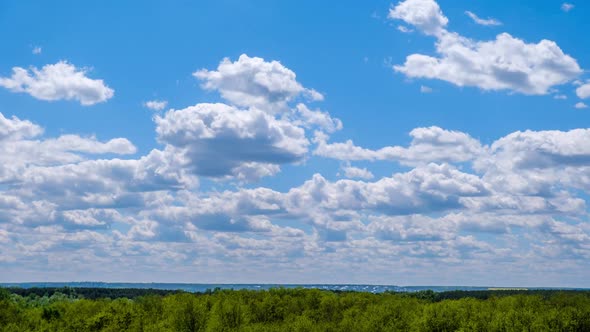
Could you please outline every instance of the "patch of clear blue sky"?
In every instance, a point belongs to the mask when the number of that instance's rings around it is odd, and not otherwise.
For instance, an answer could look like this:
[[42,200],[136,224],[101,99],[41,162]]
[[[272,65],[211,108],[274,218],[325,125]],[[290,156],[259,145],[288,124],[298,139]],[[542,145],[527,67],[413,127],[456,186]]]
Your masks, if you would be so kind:
[[[560,92],[568,96],[569,100],[556,100],[549,96],[526,96],[504,92],[483,92],[475,88],[460,88],[444,82],[420,80],[409,82],[385,64],[402,64],[406,56],[413,53],[433,54],[434,40],[418,33],[404,34],[396,30],[398,23],[385,20],[392,1],[272,1],[217,0],[213,1],[25,1],[9,0],[0,2],[0,76],[8,76],[13,66],[41,66],[63,60],[93,69],[89,77],[102,79],[115,90],[115,97],[106,103],[85,107],[70,101],[48,102],[36,100],[27,95],[0,90],[0,111],[7,116],[16,115],[42,125],[49,137],[63,133],[94,134],[99,138],[126,137],[138,146],[140,156],[156,146],[152,112],[141,106],[143,102],[152,99],[168,100],[171,108],[182,108],[198,103],[220,100],[215,93],[202,91],[190,73],[201,68],[214,69],[223,57],[235,59],[242,53],[279,61],[297,73],[300,82],[325,94],[326,100],[314,105],[343,120],[344,129],[333,136],[333,141],[353,139],[357,145],[374,148],[390,145],[407,145],[410,140],[408,134],[413,128],[434,125],[449,129],[465,131],[486,144],[515,130],[569,129],[589,126],[590,111],[572,108],[577,101],[571,85],[559,87]],[[546,39],[556,41],[564,52],[574,57],[582,68],[590,67],[589,50],[586,31],[590,31],[590,3],[575,0],[575,8],[567,14],[560,10],[562,1],[508,1],[438,0],[441,8],[450,21],[448,29],[478,40],[490,39],[505,31],[530,43]],[[311,157],[306,167],[284,167],[285,171],[274,178],[263,179],[259,184],[285,190],[310,178],[316,171],[334,179],[339,162]],[[476,26],[464,13],[467,9],[484,18],[493,17],[504,23],[499,27]],[[389,175],[400,167],[389,163],[377,163],[373,169],[377,176]],[[434,93],[421,94],[420,85],[433,87]],[[41,55],[32,55],[34,46],[43,47]]]

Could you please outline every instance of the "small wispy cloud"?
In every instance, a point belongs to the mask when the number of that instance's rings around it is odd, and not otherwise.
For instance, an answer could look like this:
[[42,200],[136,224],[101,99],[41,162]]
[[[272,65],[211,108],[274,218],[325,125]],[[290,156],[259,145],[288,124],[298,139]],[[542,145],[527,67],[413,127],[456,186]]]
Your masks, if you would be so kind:
[[583,109],[588,108],[588,104],[587,106],[586,104],[582,102],[579,102],[575,104],[574,107],[578,109]]
[[498,26],[503,24],[499,21],[493,18],[483,19],[479,17],[474,13],[470,11],[466,11],[465,14],[467,15],[477,24],[485,26]]
[[433,89],[427,86],[422,85],[420,88],[420,92],[423,93],[429,93],[433,92]]
[[556,94],[558,95],[554,95],[554,99],[562,100],[566,100],[567,98],[567,96],[562,94]]
[[563,3],[561,6],[562,11],[567,12],[571,11],[575,6],[573,4],[569,3]]
[[156,111],[160,111],[166,108],[168,104],[168,102],[167,101],[153,100],[152,101],[148,101],[144,103],[144,106],[148,108]]
[[414,30],[402,25],[400,25],[396,28],[400,31],[404,33],[410,33],[414,31]]
[[33,48],[32,53],[33,54],[37,55],[42,53],[42,48],[38,46],[37,46]]

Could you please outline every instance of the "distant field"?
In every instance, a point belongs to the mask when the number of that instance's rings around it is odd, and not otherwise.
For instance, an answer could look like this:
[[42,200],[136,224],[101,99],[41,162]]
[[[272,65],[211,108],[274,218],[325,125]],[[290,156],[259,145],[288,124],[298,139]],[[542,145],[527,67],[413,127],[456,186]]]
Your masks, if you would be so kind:
[[366,292],[332,291],[310,289],[230,290],[212,290],[200,293],[192,293],[170,290],[94,288],[0,288],[0,331],[181,331],[564,331],[590,331],[590,291],[534,290],[515,289],[435,292],[429,290],[410,293],[387,292],[376,294]]

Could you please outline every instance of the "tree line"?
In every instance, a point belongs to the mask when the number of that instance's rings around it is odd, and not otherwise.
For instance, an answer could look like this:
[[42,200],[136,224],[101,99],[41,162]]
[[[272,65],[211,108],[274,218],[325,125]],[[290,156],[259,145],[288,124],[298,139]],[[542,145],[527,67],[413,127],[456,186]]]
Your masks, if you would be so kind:
[[[0,289],[0,331],[18,332],[23,331],[138,331],[176,331],[183,332],[208,331],[424,331],[590,331],[590,293],[581,291],[509,291],[446,292],[388,293],[376,294],[357,292],[337,292],[312,289],[273,289],[265,291],[233,290],[215,290],[197,294],[175,291],[163,293],[146,290],[130,292],[99,289],[94,293],[77,289],[48,290],[38,289],[27,291],[12,289]],[[81,294],[91,294],[94,299],[86,298]]]

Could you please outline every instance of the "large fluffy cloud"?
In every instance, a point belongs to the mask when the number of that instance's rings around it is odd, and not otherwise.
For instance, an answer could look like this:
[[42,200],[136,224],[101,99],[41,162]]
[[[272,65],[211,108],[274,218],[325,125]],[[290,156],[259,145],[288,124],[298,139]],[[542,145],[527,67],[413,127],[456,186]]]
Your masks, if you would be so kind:
[[295,73],[276,61],[269,61],[243,54],[234,62],[227,58],[222,61],[216,70],[201,69],[193,75],[202,80],[204,89],[218,91],[228,104],[219,103],[213,104],[202,103],[179,110],[171,110],[155,119],[159,141],[173,149],[189,162],[186,166],[195,175],[219,178],[237,178],[241,180],[252,181],[278,173],[281,165],[300,162],[304,160],[310,144],[307,133],[314,131],[332,133],[342,128],[342,122],[319,109],[310,109],[300,97],[316,100],[320,100],[324,97],[312,89],[306,88],[296,80]]
[[276,60],[268,62],[258,57],[250,57],[243,53],[237,61],[233,62],[227,57],[221,62],[216,70],[201,69],[192,75],[203,81],[203,88],[210,90],[218,90],[223,98],[237,106],[248,107],[252,106],[269,111],[283,110],[288,102],[300,95],[306,95],[314,100],[322,100],[323,96],[314,90],[305,88],[296,80],[296,74]]
[[190,166],[196,174],[216,177],[230,175],[236,175],[240,168],[249,163],[272,164],[277,165],[296,162],[302,159],[307,151],[308,141],[305,136],[305,130],[287,121],[277,119],[262,111],[254,110],[240,110],[234,107],[223,104],[199,104],[180,110],[171,110],[161,117],[156,117],[157,131],[159,140],[178,149],[178,153],[183,153],[191,162]]
[[463,204],[461,198],[466,197],[484,196],[489,194],[486,184],[476,176],[464,173],[446,164],[440,165],[430,164],[412,170],[406,173],[397,173],[390,177],[383,178],[373,182],[342,180],[332,183],[328,181],[320,175],[316,175],[299,188],[291,190],[289,199],[295,207],[304,210],[316,206],[326,210],[362,210],[367,209],[393,215],[406,214],[415,214],[461,208]]
[[73,225],[78,228],[103,226],[108,224],[103,220],[90,217],[90,211],[99,218],[107,218],[102,209],[113,208],[140,207],[145,205],[152,191],[172,191],[196,186],[196,179],[183,168],[185,161],[168,149],[153,151],[138,159],[99,159],[105,155],[127,155],[136,153],[136,147],[126,138],[115,138],[104,142],[92,137],[83,137],[76,135],[64,135],[54,138],[43,137],[43,128],[29,121],[21,120],[15,117],[7,118],[0,114],[0,218],[9,225],[27,225],[62,224],[68,227]]
[[477,170],[485,174],[487,180],[511,191],[539,195],[550,195],[561,188],[581,188],[586,190],[590,189],[590,150],[587,143],[590,138],[590,129],[576,129],[569,131],[529,131],[512,133],[498,140],[491,145],[489,155],[484,155],[476,161],[474,165]]
[[575,59],[563,52],[555,42],[548,40],[543,40],[537,43],[527,43],[506,33],[499,34],[495,40],[487,41],[474,40],[446,30],[445,26],[447,21],[434,0],[408,0],[400,3],[391,10],[389,18],[400,19],[416,27],[426,34],[433,35],[437,37],[436,48],[437,56],[418,54],[410,54],[403,65],[395,65],[394,70],[412,78],[422,78],[443,80],[459,86],[472,86],[487,90],[507,90],[529,95],[541,95],[549,93],[553,87],[571,81],[583,72]]
[[51,101],[60,100],[76,100],[85,106],[94,104],[104,102],[113,97],[115,91],[109,87],[101,79],[91,79],[86,76],[88,70],[78,68],[67,62],[62,61],[55,64],[46,65],[40,69],[33,67],[29,70],[19,67],[14,67],[13,72],[11,77],[0,77],[0,86],[8,89],[14,92],[22,92],[27,93],[38,99]]

